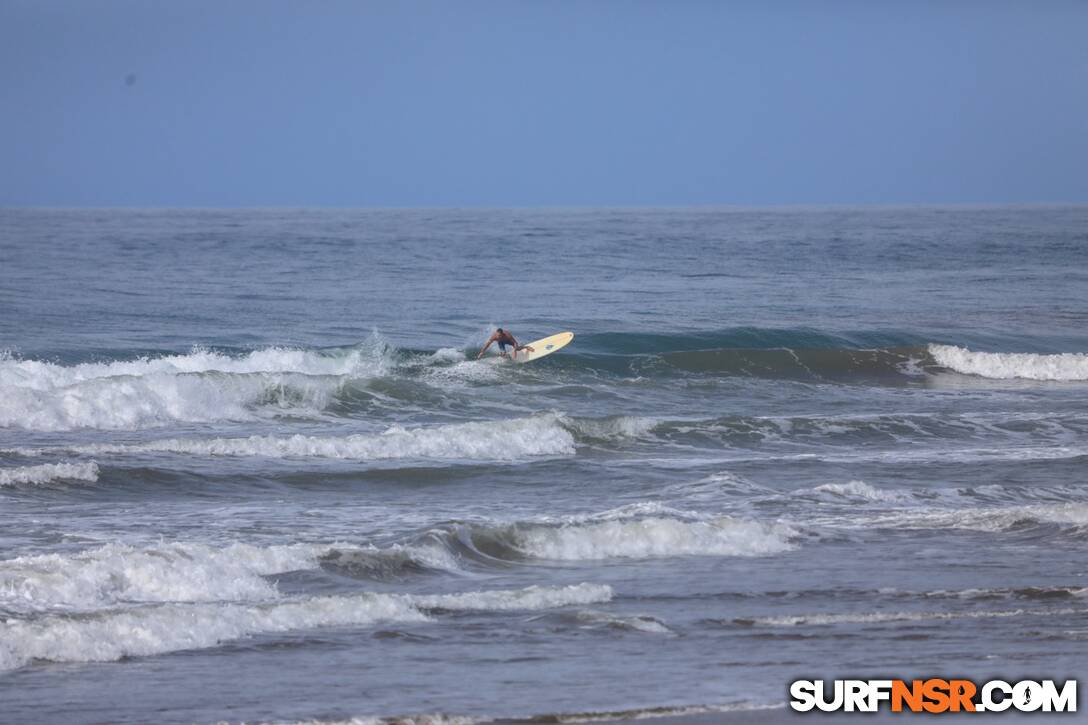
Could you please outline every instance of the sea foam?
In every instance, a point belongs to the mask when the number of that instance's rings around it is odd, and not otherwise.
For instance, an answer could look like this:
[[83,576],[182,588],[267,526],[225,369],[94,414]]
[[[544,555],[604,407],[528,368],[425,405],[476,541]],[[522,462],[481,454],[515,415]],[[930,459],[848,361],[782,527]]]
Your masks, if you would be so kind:
[[239,544],[218,548],[203,544],[175,542],[142,547],[116,543],[74,554],[52,554],[22,557],[0,561],[0,607],[11,611],[28,612],[60,610],[88,611],[123,603],[264,600],[279,596],[276,587],[263,576],[290,571],[316,568],[318,556],[331,548],[306,544],[265,547]]
[[794,548],[789,539],[795,532],[783,524],[768,524],[725,516],[695,521],[655,516],[631,520],[619,519],[603,520],[556,526],[533,524],[518,524],[493,530],[514,550],[524,556],[553,560],[584,561],[614,558],[647,558],[691,555],[700,556],[758,556],[779,553]]
[[994,379],[1024,379],[1046,381],[1075,381],[1088,380],[1088,354],[1082,353],[1043,354],[978,352],[955,346],[932,344],[927,347],[931,355],[939,365],[960,373]]
[[0,625],[0,669],[12,669],[40,659],[57,662],[97,662],[209,647],[248,636],[336,626],[366,626],[381,621],[426,622],[441,611],[526,611],[605,602],[613,597],[610,586],[583,583],[575,585],[434,595],[364,594],[315,597],[256,604],[242,603],[174,603],[103,612],[88,618],[53,614],[33,620],[10,619]]
[[[396,425],[381,433],[338,436],[252,436],[241,438],[172,438],[133,444],[95,444],[67,447],[59,450],[92,455],[158,452],[202,456],[257,456],[271,458],[302,458],[307,457],[361,460],[412,459],[514,460],[536,456],[574,455],[575,439],[561,424],[558,416],[549,414],[524,418],[408,428]],[[20,453],[31,454],[42,453],[42,449],[16,449]]]
[[40,485],[60,481],[77,481],[94,482],[98,481],[99,469],[97,463],[93,461],[79,463],[60,463],[0,469],[0,486],[31,485]]
[[64,431],[82,428],[103,429],[142,429],[178,422],[202,422],[250,420],[260,417],[260,409],[315,414],[323,410],[344,380],[385,375],[392,363],[392,349],[378,341],[337,354],[269,347],[237,357],[196,349],[190,354],[66,366],[34,360],[0,359],[0,426],[46,431]]
[[1005,618],[1028,616],[1070,616],[1083,614],[1084,610],[1074,609],[1048,610],[1031,610],[1018,609],[990,611],[900,612],[845,613],[824,613],[745,618],[733,619],[734,623],[748,625],[779,626],[802,626],[811,625],[818,626],[844,624],[874,624],[907,621],[916,622],[967,619],[982,619]]

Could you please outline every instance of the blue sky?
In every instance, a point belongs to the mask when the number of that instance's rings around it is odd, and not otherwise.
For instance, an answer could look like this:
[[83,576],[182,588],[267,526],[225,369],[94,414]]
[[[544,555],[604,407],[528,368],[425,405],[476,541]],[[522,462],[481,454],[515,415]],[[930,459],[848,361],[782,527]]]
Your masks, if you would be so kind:
[[130,206],[518,206],[1088,201],[1088,3],[1082,2],[334,2],[161,2],[0,0],[0,205]]

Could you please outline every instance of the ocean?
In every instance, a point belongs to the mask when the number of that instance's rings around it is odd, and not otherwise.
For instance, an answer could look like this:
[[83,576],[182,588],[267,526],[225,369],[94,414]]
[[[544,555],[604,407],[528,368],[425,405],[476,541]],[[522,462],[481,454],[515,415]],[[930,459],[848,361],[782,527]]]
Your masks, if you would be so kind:
[[[488,210],[0,210],[0,722],[100,723],[327,722],[403,717],[431,723],[699,714],[714,720],[756,711],[759,723],[785,717],[791,680],[845,677],[1075,678],[1088,667],[1088,206],[1021,206]],[[569,329],[576,337],[566,349],[527,365],[473,358],[496,325],[527,341]]]

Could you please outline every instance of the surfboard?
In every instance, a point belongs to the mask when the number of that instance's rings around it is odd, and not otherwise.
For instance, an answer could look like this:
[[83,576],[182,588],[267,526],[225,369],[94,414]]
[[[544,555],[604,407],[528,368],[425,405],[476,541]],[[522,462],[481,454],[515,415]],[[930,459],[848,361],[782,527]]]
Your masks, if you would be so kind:
[[528,343],[527,346],[533,348],[533,353],[526,350],[519,351],[515,360],[518,364],[534,361],[551,354],[561,349],[570,343],[574,338],[574,334],[568,331],[559,333]]

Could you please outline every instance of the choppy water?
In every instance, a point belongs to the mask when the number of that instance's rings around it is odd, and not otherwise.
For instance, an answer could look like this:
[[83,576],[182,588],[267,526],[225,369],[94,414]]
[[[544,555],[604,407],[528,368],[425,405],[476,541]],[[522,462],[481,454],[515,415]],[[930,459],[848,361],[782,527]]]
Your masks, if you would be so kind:
[[[1088,643],[1088,207],[975,208],[597,211],[0,211],[0,598],[0,698],[11,721],[193,722],[322,719],[431,713],[502,717],[673,707],[780,705],[797,677],[871,676],[1074,677],[1086,671]],[[528,340],[570,328],[577,339],[561,353],[525,367],[471,359],[494,324]]]

